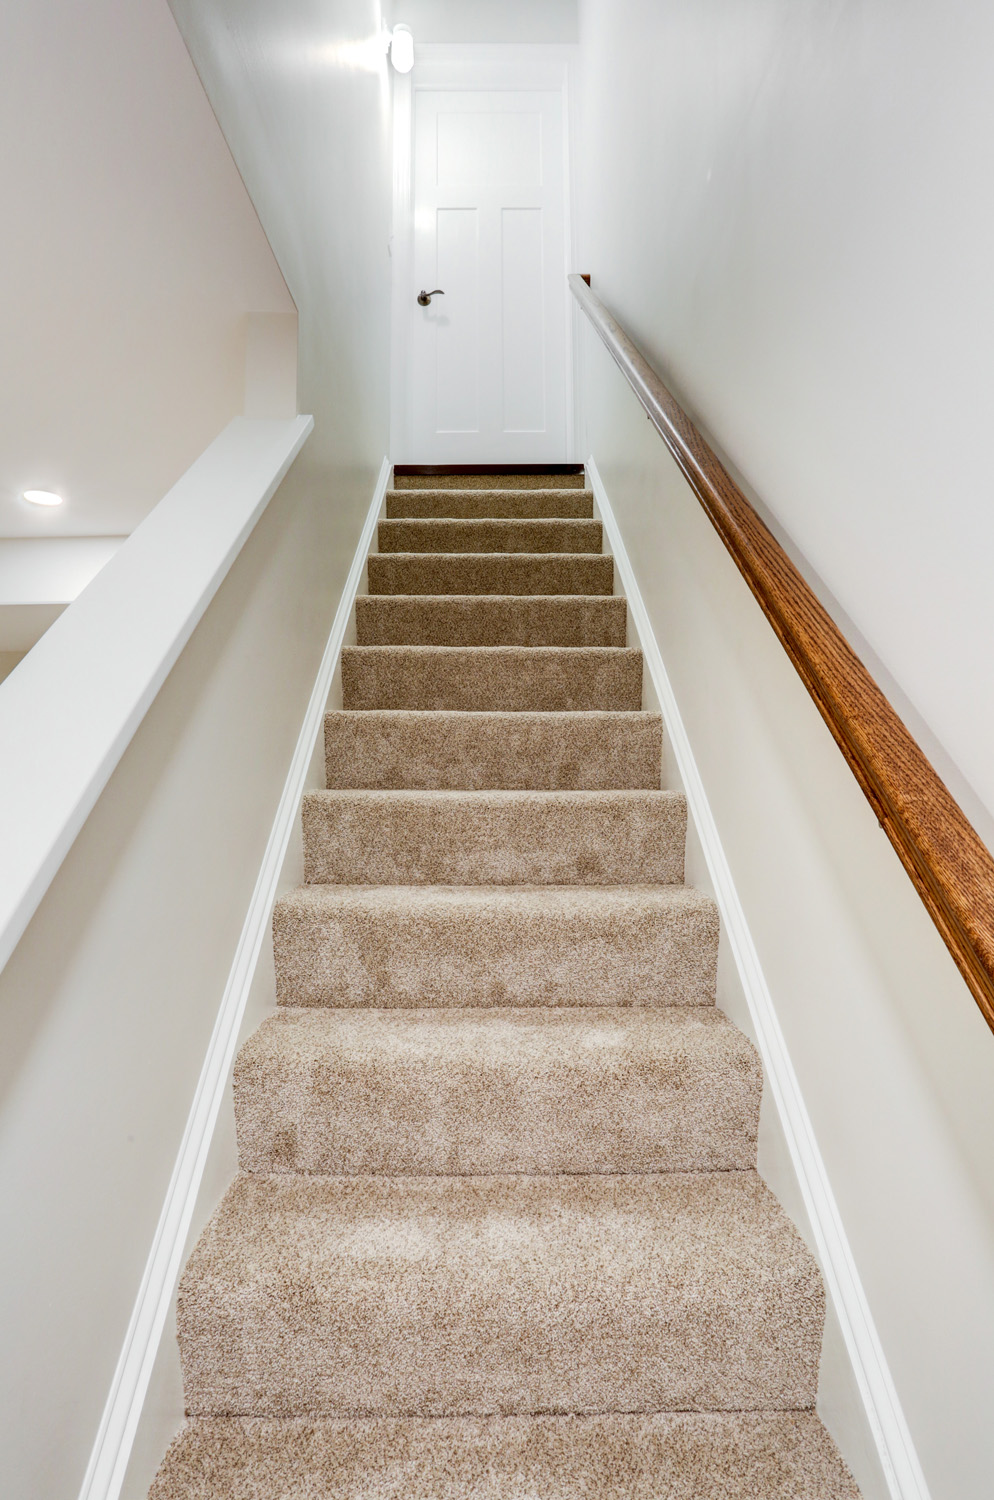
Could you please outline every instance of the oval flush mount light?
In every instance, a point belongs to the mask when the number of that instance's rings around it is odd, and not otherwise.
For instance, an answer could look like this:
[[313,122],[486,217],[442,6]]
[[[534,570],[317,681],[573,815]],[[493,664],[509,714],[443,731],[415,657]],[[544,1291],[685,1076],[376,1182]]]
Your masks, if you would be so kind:
[[55,492],[35,489],[31,489],[23,491],[23,499],[35,505],[50,507],[58,506],[63,504],[63,497]]
[[411,71],[414,65],[414,39],[410,28],[406,24],[398,23],[392,30],[390,41],[390,56],[392,65],[397,72],[405,74]]

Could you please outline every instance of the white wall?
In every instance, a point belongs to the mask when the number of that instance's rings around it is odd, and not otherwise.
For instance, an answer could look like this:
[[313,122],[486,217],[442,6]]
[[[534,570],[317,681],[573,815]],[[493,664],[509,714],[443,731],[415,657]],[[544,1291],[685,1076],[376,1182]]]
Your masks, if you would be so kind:
[[994,610],[988,572],[994,537],[987,413],[994,399],[994,303],[988,290],[994,241],[994,199],[981,188],[994,172],[994,101],[988,63],[994,44],[994,10],[982,0],[887,0],[799,5],[788,0],[581,0],[591,129],[584,148],[588,231],[581,270],[593,272],[602,293],[673,378],[869,643],[949,756],[942,768],[966,802],[969,783],[989,812],[994,810],[994,695],[986,691]]
[[[243,405],[245,313],[292,311],[292,302],[165,0],[89,0],[85,6],[58,0],[32,0],[31,4],[0,6],[0,36],[4,81],[0,96],[0,199],[3,222],[0,253],[0,537],[128,533]],[[42,511],[19,498],[29,487],[53,489],[67,496],[60,510]]]
[[[85,587],[116,551],[125,538],[103,536],[99,537],[57,537],[0,539],[0,656],[26,653],[61,612]],[[0,675],[6,675],[0,664]]]
[[299,407],[315,417],[315,431],[301,459],[339,519],[332,565],[344,576],[387,443],[389,388],[390,91],[379,0],[246,0],[172,0],[172,8],[299,311]]
[[119,537],[82,537],[0,540],[0,606],[27,604],[35,600],[66,604],[75,598],[114,554],[125,538]]
[[567,43],[576,41],[578,30],[578,0],[386,0],[385,9],[390,25],[402,21],[411,27],[416,43]]
[[124,538],[110,536],[48,537],[0,539],[0,681],[8,674],[116,551]]
[[[994,804],[987,661],[991,519],[981,491],[983,394],[993,377],[981,363],[990,304],[978,291],[993,245],[989,203],[964,183],[989,176],[990,102],[973,62],[989,50],[990,17],[978,7],[877,6],[584,0],[581,9],[580,270],[690,404],[883,661],[888,687],[918,704],[963,801]],[[805,691],[726,554],[604,350],[585,332],[581,356],[587,437],[626,537],[884,1346],[934,1500],[980,1500],[990,1494],[994,1441],[984,1405],[994,1372],[994,1040]],[[824,1413],[858,1469],[854,1422],[828,1402]],[[722,1001],[748,1028],[727,981]]]
[[[371,47],[380,21],[373,0],[192,5],[182,20],[212,96],[208,104],[168,12],[146,53],[127,52],[132,4],[85,9],[39,7],[39,37],[66,32],[66,54],[103,59],[104,73],[78,84],[77,97],[117,90],[122,153],[132,138],[188,144],[195,120],[209,121],[228,180],[199,165],[183,159],[105,166],[100,151],[82,152],[74,180],[50,185],[55,204],[98,201],[104,174],[139,195],[158,171],[176,188],[171,214],[160,217],[140,198],[138,221],[118,270],[122,295],[160,303],[166,329],[175,310],[170,265],[188,269],[203,245],[198,213],[251,226],[276,295],[235,308],[253,265],[252,241],[238,230],[235,258],[219,253],[193,273],[204,316],[239,317],[228,353],[201,342],[202,365],[229,371],[231,401],[216,408],[188,342],[182,359],[161,348],[169,379],[152,388],[162,432],[135,419],[136,441],[160,467],[135,490],[145,508],[243,402],[245,311],[285,313],[293,309],[214,120],[220,117],[301,313],[300,406],[315,415],[316,429],[184,651],[0,978],[0,1195],[7,1217],[0,1271],[2,1489],[15,1500],[63,1500],[79,1491],[300,723],[386,445],[389,173],[385,60]],[[101,325],[113,339],[129,333],[118,304],[104,302]],[[122,29],[120,45],[99,29],[104,14]],[[185,411],[192,450],[177,457]],[[113,457],[116,426],[94,451]],[[159,54],[176,65],[168,77],[157,71]],[[134,347],[145,347],[138,325],[129,330]],[[145,129],[150,97],[160,113]],[[165,400],[175,376],[179,404]]]

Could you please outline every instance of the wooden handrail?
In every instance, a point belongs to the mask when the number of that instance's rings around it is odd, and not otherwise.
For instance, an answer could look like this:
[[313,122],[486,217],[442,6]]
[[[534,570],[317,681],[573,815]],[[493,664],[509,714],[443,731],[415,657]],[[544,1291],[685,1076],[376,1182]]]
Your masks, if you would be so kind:
[[639,400],[701,504],[792,661],[906,869],[992,1031],[994,1027],[994,859],[932,765],[800,573],[671,392],[589,287],[589,277],[570,275],[571,290]]

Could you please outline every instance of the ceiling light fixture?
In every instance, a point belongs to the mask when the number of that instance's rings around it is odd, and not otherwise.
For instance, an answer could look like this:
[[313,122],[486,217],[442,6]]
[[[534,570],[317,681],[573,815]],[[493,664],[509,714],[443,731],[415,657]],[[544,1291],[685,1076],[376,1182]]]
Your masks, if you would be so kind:
[[409,73],[414,65],[414,39],[410,27],[400,22],[393,28],[390,38],[390,57],[392,65],[397,72],[403,74]]
[[23,498],[30,503],[41,506],[53,507],[63,504],[63,497],[57,493],[44,490],[29,489],[23,492]]

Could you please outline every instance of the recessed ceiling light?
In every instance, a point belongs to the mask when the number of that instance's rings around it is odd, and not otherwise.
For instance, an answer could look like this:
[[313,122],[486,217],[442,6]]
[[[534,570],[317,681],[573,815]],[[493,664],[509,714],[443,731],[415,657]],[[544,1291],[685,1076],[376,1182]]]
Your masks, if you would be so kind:
[[56,493],[44,490],[29,489],[23,492],[23,499],[35,505],[52,507],[62,505],[63,497]]

